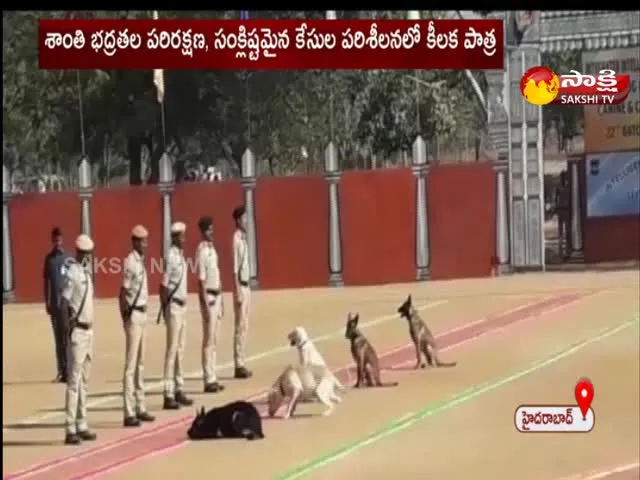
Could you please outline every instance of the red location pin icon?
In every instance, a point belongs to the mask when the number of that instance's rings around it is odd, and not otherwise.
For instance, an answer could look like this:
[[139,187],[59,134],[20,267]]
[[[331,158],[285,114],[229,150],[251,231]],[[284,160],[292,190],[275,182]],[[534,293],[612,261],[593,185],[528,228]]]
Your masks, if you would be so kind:
[[592,384],[590,380],[586,379],[581,379],[577,384],[574,392],[576,401],[580,409],[583,416],[583,420],[587,421],[586,420],[586,415],[590,408],[594,395],[594,389]]

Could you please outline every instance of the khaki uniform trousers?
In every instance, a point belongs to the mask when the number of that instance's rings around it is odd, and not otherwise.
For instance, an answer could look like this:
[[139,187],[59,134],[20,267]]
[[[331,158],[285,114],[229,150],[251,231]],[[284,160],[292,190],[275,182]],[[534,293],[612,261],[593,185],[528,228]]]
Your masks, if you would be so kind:
[[125,361],[123,381],[124,413],[125,417],[133,417],[146,411],[145,402],[144,379],[144,363],[147,319],[147,314],[133,309],[130,319],[124,326],[126,346],[125,353]]
[[242,302],[238,302],[234,298],[234,318],[235,322],[234,339],[234,362],[236,368],[243,367],[245,366],[245,354],[249,324],[249,320],[251,300],[251,291],[249,287],[240,286],[240,290],[242,295]]
[[66,430],[68,434],[74,434],[78,432],[88,430],[87,417],[87,387],[91,369],[94,333],[92,329],[86,330],[76,327],[71,332],[69,342],[67,346],[67,358],[68,372],[65,403],[66,423]]
[[[202,365],[203,371],[203,378],[205,385],[213,383],[217,381],[216,369],[217,361],[217,343],[221,319],[219,319],[222,299],[222,295],[217,295],[214,305],[208,306],[208,320],[205,320],[204,314],[203,317]],[[210,294],[208,298],[212,297]]]
[[170,302],[169,309],[169,317],[166,322],[166,344],[164,368],[164,391],[165,397],[174,397],[176,392],[182,390],[184,385],[184,353],[186,342],[186,307],[180,306]]

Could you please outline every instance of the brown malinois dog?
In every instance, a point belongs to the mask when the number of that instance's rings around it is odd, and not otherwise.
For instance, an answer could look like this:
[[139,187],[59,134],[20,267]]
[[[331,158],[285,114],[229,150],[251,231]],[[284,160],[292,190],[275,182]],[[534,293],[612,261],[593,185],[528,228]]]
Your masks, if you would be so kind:
[[383,383],[380,378],[380,369],[379,360],[375,350],[371,344],[358,328],[359,316],[357,313],[353,316],[349,313],[347,319],[345,336],[350,342],[352,356],[357,368],[357,380],[354,388],[360,388],[364,382],[369,387],[390,387],[397,386],[399,382]]
[[[442,362],[439,357],[438,350],[434,336],[419,315],[412,303],[412,298],[410,294],[403,304],[398,308],[397,312],[400,313],[401,318],[405,318],[408,322],[410,336],[415,348],[416,360],[416,364],[415,368],[425,368],[427,362],[430,366],[434,366],[434,359],[437,367],[454,367],[458,362]],[[422,353],[426,359],[426,364],[422,359]]]

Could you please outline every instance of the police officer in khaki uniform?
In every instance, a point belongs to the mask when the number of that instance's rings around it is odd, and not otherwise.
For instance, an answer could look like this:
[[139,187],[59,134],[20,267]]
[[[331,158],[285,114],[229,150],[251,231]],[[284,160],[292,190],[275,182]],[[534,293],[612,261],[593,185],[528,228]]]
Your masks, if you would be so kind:
[[76,238],[76,258],[68,260],[67,273],[61,295],[61,314],[64,318],[65,324],[69,326],[69,338],[67,349],[68,376],[66,390],[66,434],[65,443],[71,445],[77,445],[84,441],[92,441],[98,437],[88,429],[87,418],[87,386],[90,373],[94,336],[93,326],[94,314],[94,290],[90,268],[91,253],[95,244],[89,236],[82,234]]
[[249,253],[246,230],[247,219],[245,205],[234,208],[233,215],[236,229],[233,235],[234,298],[234,315],[235,319],[234,326],[234,350],[235,378],[248,378],[252,376],[252,372],[245,367],[245,353],[249,321],[251,294],[249,283],[250,278],[249,259]]
[[220,323],[223,313],[222,296],[218,256],[213,243],[213,222],[210,216],[200,217],[198,224],[202,239],[196,250],[199,302],[203,325],[202,361],[204,388],[204,393],[215,393],[224,390],[224,386],[217,381],[216,366],[217,341]]
[[171,227],[171,244],[165,264],[165,269],[160,288],[161,311],[166,324],[166,346],[164,368],[164,398],[163,409],[174,410],[184,406],[189,406],[193,404],[192,400],[186,397],[183,391],[184,381],[184,353],[186,340],[187,265],[184,257],[183,248],[185,236],[186,226],[183,222],[174,222]]
[[123,382],[124,412],[124,427],[138,427],[143,422],[152,422],[156,419],[146,411],[144,393],[144,357],[146,333],[148,293],[147,273],[144,261],[144,253],[147,246],[148,232],[144,226],[138,225],[133,228],[131,233],[132,243],[132,250],[126,258],[124,264],[123,281],[119,297],[120,312],[123,324],[126,342]]

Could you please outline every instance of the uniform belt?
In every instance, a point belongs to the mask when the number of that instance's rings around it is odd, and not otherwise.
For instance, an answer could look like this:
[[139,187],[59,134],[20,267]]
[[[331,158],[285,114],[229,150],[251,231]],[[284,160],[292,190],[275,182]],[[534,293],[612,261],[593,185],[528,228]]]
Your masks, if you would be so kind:
[[204,291],[208,294],[213,296],[214,298],[206,304],[210,307],[214,306],[216,303],[217,298],[220,294],[221,293],[219,289],[207,289]]
[[249,287],[249,282],[245,281],[239,281],[239,284],[244,287]]
[[184,300],[177,298],[173,298],[172,297],[171,302],[179,306],[184,307],[186,303]]
[[76,322],[74,325],[74,328],[79,328],[79,329],[87,331],[92,329],[92,324]]
[[145,305],[138,305],[140,306],[135,306],[131,307],[132,312],[133,311],[137,311],[141,313],[146,313],[147,309],[147,306]]

